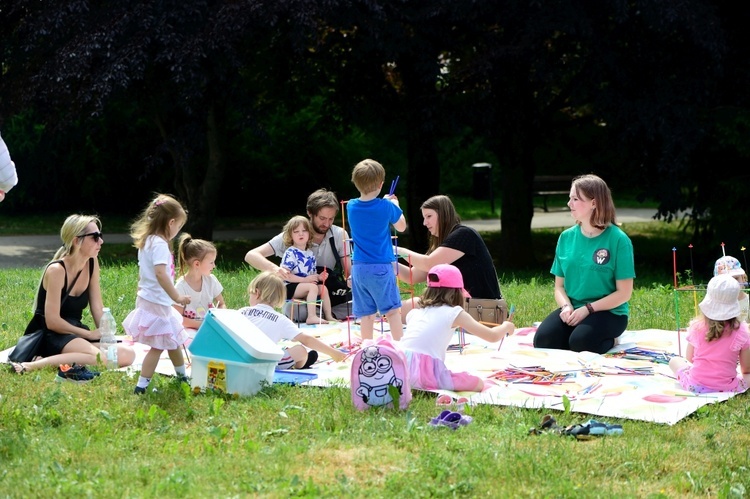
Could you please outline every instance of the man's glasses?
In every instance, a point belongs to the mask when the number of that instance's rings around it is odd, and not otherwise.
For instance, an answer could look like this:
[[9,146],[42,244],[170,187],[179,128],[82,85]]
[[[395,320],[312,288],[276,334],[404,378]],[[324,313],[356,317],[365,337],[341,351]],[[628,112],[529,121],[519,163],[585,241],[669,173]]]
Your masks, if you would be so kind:
[[81,235],[80,235],[76,237],[83,238],[84,238],[88,236],[92,236],[94,242],[97,242],[104,237],[101,231],[97,232],[94,232]]

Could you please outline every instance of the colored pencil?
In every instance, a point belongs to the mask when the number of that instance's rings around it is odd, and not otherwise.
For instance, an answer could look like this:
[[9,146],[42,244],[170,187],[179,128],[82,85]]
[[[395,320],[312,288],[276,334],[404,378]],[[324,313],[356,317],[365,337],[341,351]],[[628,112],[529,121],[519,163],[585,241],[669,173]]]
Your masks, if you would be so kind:
[[393,195],[397,186],[400,176],[396,175],[398,176],[393,180],[390,188],[389,195]]

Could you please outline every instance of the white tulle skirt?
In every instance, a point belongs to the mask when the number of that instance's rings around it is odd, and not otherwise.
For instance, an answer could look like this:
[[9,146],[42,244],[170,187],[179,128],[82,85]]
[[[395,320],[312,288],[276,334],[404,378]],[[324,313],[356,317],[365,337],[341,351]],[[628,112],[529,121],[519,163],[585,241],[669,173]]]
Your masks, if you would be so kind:
[[180,348],[189,337],[182,323],[182,317],[173,307],[157,304],[137,297],[135,310],[131,311],[123,322],[123,326],[127,334],[129,334],[135,342],[142,343],[161,350],[174,350]]

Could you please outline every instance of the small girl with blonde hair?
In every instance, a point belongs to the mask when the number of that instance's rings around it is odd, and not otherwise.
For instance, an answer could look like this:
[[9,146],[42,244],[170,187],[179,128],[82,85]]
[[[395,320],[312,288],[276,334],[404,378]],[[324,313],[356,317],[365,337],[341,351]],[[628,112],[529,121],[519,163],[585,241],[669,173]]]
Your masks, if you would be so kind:
[[174,259],[170,244],[171,240],[178,234],[187,219],[187,214],[181,204],[171,196],[158,194],[147,206],[131,227],[131,236],[138,251],[139,280],[135,310],[131,311],[123,323],[125,330],[136,341],[150,346],[142,365],[141,373],[134,391],[135,395],[145,393],[163,350],[167,350],[177,375],[184,378],[186,373],[181,347],[188,338],[179,313],[172,307],[174,302],[184,306],[190,303],[191,298],[178,292],[174,285]]
[[181,276],[176,282],[175,287],[180,294],[190,296],[191,300],[188,305],[173,305],[183,318],[183,326],[188,329],[188,333],[193,335],[200,326],[206,314],[210,308],[226,308],[222,294],[223,288],[217,278],[212,274],[217,256],[217,250],[212,242],[201,239],[193,239],[190,234],[184,233],[180,236],[178,243],[178,266]]
[[[249,306],[241,308],[240,312],[262,331],[269,338],[276,343],[285,340],[297,341],[302,344],[284,349],[284,356],[278,363],[277,368],[284,369],[298,368],[303,369],[311,367],[318,360],[318,351],[328,355],[336,362],[342,361],[347,357],[344,353],[328,345],[316,338],[303,332],[288,318],[276,311],[284,304],[286,293],[284,287],[284,281],[275,273],[266,271],[257,275],[251,282],[248,288],[249,300]],[[305,347],[312,349],[308,351]]]
[[[696,393],[717,392],[745,392],[750,385],[750,336],[747,323],[739,320],[741,309],[738,295],[741,289],[741,284],[729,274],[720,274],[709,281],[705,298],[699,305],[702,314],[692,320],[688,328],[686,358],[674,357],[670,360],[669,366],[676,375],[681,387]],[[738,374],[737,368],[738,360],[742,374]]]
[[[310,220],[302,216],[294,216],[286,223],[282,232],[284,245],[288,247],[282,258],[280,266],[289,270],[290,274],[286,286],[286,296],[288,300],[305,298],[307,305],[307,324],[324,324],[337,321],[332,314],[330,297],[325,286],[318,284],[326,280],[329,273],[318,274],[316,270],[316,260],[311,248],[312,244],[311,233],[313,229]],[[319,294],[321,296],[322,310],[325,320],[316,316],[316,301]]]

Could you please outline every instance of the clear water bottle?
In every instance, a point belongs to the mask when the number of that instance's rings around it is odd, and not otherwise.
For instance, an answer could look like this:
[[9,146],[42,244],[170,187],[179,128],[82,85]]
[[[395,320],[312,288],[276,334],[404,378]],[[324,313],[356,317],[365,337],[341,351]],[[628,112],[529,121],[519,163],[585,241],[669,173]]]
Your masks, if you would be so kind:
[[109,308],[105,307],[100,321],[100,327],[101,337],[100,341],[101,361],[106,365],[107,369],[118,369],[118,362],[117,341],[115,336],[116,328],[116,322]]

